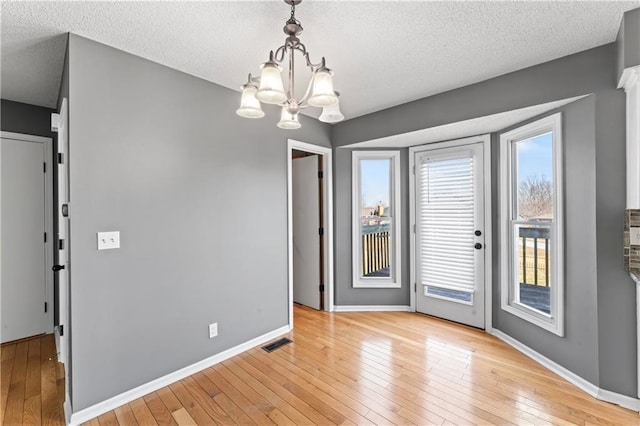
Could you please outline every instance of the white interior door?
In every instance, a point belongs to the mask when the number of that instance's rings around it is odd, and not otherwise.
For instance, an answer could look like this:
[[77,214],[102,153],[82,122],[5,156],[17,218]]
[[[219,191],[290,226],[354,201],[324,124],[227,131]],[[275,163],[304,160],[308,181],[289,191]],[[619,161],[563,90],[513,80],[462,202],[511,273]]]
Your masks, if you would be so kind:
[[318,172],[318,157],[315,155],[292,160],[292,199],[293,231],[293,301],[320,310],[320,238],[319,234],[320,222],[320,216]]
[[[56,266],[58,278],[58,322],[55,333],[57,348],[60,355],[60,362],[65,363],[67,374],[69,370],[68,365],[68,336],[64,333],[68,323],[69,313],[69,222],[68,214],[69,200],[68,171],[68,133],[67,129],[68,117],[67,99],[65,98],[62,103],[60,114],[52,114],[52,130],[58,133],[57,170],[57,180],[58,203],[57,207],[58,227],[57,244],[58,262]],[[69,387],[71,381],[67,380]]]
[[468,145],[439,148],[437,144],[414,154],[415,174],[416,259],[417,277],[416,311],[480,328],[485,328],[484,191],[484,172],[483,143],[476,143]]
[[46,294],[45,213],[45,174],[42,169],[45,158],[45,145],[41,143],[1,138],[1,255],[2,331],[0,339],[2,343],[40,334],[47,331],[45,308]]

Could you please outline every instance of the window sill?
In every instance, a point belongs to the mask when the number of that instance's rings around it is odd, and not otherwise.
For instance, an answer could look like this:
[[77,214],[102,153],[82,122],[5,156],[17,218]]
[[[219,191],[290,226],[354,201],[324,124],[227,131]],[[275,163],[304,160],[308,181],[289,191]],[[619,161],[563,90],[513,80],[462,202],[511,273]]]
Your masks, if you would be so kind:
[[398,282],[392,282],[385,280],[377,280],[371,279],[373,280],[358,280],[353,282],[353,288],[401,288],[402,284]]
[[564,337],[564,331],[562,326],[555,318],[536,311],[528,307],[517,302],[510,302],[513,304],[504,304],[500,307],[505,311],[539,327],[560,337]]

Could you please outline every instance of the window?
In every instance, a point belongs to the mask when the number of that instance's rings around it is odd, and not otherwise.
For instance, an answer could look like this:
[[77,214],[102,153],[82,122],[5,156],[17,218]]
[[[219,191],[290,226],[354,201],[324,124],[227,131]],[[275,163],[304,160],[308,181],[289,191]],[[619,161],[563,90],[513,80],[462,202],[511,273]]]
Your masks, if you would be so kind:
[[502,309],[558,335],[563,336],[563,303],[564,291],[562,227],[563,223],[562,194],[562,158],[561,115],[558,113],[503,134],[500,138],[501,178],[501,270]]
[[401,286],[400,259],[400,204],[399,151],[354,151],[352,160],[353,202],[352,210],[353,222],[353,287],[367,287],[392,288]]

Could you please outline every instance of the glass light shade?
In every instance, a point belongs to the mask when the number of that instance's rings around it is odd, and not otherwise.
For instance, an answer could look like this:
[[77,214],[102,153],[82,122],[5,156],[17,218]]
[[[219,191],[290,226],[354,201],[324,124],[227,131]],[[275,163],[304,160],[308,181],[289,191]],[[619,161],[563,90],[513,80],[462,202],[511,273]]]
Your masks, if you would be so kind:
[[262,118],[265,114],[261,108],[260,102],[256,98],[257,88],[252,85],[244,86],[241,98],[241,104],[239,109],[237,109],[236,114],[242,117],[249,118]]
[[319,118],[320,121],[327,123],[333,123],[341,121],[344,119],[344,115],[340,111],[339,103],[334,103],[336,104],[326,107],[324,107],[322,113]]
[[298,114],[291,114],[283,106],[281,114],[281,119],[277,126],[282,129],[297,129],[301,127],[301,125],[298,120]]
[[260,82],[260,86],[256,94],[256,98],[261,102],[269,104],[279,104],[285,101],[287,97],[284,90],[282,79],[279,68],[273,63],[263,63]]
[[311,95],[308,100],[308,104],[317,107],[325,107],[333,105],[338,102],[338,98],[335,94],[333,87],[331,72],[325,68],[321,70],[317,71],[314,77]]

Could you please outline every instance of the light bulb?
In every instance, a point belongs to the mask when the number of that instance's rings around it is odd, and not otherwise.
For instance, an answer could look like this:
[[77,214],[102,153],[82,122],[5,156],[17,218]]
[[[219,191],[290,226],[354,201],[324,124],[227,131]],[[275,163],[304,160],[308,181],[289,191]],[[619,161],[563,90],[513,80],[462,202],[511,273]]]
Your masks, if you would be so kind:
[[308,104],[317,107],[325,107],[333,105],[338,102],[338,98],[335,94],[333,86],[331,71],[324,67],[316,72],[313,78],[313,85],[311,95],[308,100]]
[[286,94],[285,94],[280,70],[276,63],[272,62],[267,62],[262,65],[262,71],[260,81],[260,86],[256,94],[256,98],[261,102],[269,104],[280,104],[286,100]]
[[322,113],[319,118],[320,121],[327,123],[333,123],[341,121],[344,119],[344,115],[340,111],[339,103],[334,103],[336,104],[326,107],[324,107]]
[[281,113],[281,119],[277,126],[282,129],[297,129],[301,127],[301,125],[298,120],[298,113],[293,114],[288,111],[284,106]]
[[236,112],[236,114],[242,117],[249,118],[262,118],[265,114],[261,108],[260,102],[255,97],[257,90],[254,84],[248,84],[243,86],[243,90],[241,98],[241,103],[240,107]]

